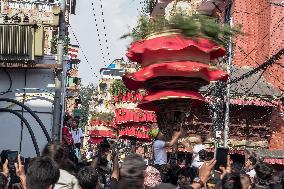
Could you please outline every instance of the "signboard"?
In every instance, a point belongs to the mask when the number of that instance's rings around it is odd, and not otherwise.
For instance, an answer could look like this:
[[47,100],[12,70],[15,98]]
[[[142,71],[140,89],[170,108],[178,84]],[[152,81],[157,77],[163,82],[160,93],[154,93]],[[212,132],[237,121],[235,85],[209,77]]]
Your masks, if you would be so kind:
[[2,1],[1,4],[1,13],[3,17],[6,17],[6,22],[11,23],[17,22],[18,19],[21,19],[18,22],[23,22],[35,24],[45,24],[58,25],[58,16],[60,11],[60,7],[57,5],[49,3],[43,2],[10,2]]

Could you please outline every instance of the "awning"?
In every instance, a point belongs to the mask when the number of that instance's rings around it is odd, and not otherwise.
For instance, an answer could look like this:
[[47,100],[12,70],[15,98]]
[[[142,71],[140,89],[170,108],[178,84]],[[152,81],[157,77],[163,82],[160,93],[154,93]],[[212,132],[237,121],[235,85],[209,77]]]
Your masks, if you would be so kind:
[[131,123],[133,124],[125,124],[124,127],[126,128],[120,128],[119,130],[119,134],[120,138],[127,138],[132,137],[136,139],[137,140],[143,140],[145,141],[150,140],[148,133],[149,133],[149,128],[148,126],[140,125],[136,123]]
[[156,122],[156,117],[155,112],[149,111],[145,111],[137,108],[135,109],[130,109],[120,108],[115,110],[115,123],[117,124],[121,124],[129,122],[135,122],[139,123],[146,122]]
[[102,137],[111,138],[115,138],[115,133],[113,131],[109,130],[89,130],[88,133],[91,137],[98,137],[98,138]]
[[93,126],[104,126],[116,128],[116,126],[113,121],[113,120],[109,122],[107,122],[102,119],[103,120],[94,119],[90,121],[90,125]]
[[90,138],[88,141],[88,143],[93,144],[98,144],[102,142],[105,138],[103,137],[101,138]]
[[265,158],[264,161],[265,162],[269,163],[270,164],[277,164],[284,165],[284,159],[269,158]]

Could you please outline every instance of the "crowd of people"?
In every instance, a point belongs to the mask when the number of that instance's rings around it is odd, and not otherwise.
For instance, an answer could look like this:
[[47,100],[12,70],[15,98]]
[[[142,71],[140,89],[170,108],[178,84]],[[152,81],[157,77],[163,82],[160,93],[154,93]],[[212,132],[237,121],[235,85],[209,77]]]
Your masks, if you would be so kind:
[[[166,141],[164,134],[157,129],[153,129],[149,134],[153,139],[153,161],[145,161],[145,157],[131,152],[123,161],[119,161],[119,152],[116,147],[116,143],[111,143],[107,140],[102,141],[97,147],[91,161],[80,161],[74,160],[73,156],[69,149],[74,147],[68,140],[69,134],[66,132],[62,142],[52,142],[47,144],[43,150],[40,157],[36,157],[26,164],[22,163],[20,155],[12,170],[10,166],[8,160],[2,161],[2,168],[0,176],[0,189],[16,188],[19,189],[118,189],[157,189],[161,188],[170,189],[197,189],[202,188],[213,189],[264,189],[269,188],[278,189],[283,188],[284,176],[284,172],[275,172],[269,164],[263,162],[252,156],[247,159],[245,165],[242,166],[232,161],[228,155],[227,160],[227,165],[220,167],[216,170],[216,161],[214,157],[209,156],[203,143],[206,137],[202,136],[198,136],[192,151],[192,157],[183,161],[169,161],[166,148],[175,145],[183,132],[183,130],[174,133],[171,140]],[[79,148],[80,136],[75,144]],[[72,120],[75,129],[77,124],[76,120]]]

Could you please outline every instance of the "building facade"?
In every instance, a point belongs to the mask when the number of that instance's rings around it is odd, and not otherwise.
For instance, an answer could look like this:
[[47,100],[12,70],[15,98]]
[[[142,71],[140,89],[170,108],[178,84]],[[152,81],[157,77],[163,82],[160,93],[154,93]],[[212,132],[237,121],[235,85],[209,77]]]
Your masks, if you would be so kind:
[[[47,0],[26,0],[16,1],[8,0],[6,1],[0,1],[0,89],[0,99],[10,99],[15,100],[29,107],[40,119],[50,138],[52,137],[53,115],[54,110],[55,72],[64,70],[57,63],[57,44],[59,27],[60,1],[58,0],[51,1]],[[1,101],[1,108],[4,108],[6,112],[1,112],[0,117],[1,121],[0,126],[1,131],[0,138],[0,149],[6,149],[17,150],[25,157],[35,157],[36,151],[32,146],[37,145],[39,152],[44,147],[48,140],[38,123],[27,110],[11,102]],[[69,23],[69,16],[71,12],[75,8],[71,1],[67,1],[66,8],[66,16],[65,21]],[[30,133],[23,121],[17,118],[15,114],[7,112],[7,109],[11,111],[19,113],[29,124],[33,133]],[[64,66],[70,60],[65,51],[64,62]],[[64,86],[66,80],[63,73],[62,81]],[[65,96],[65,87],[62,88],[62,96]],[[30,139],[34,135],[35,143]],[[64,101],[62,100],[61,106],[64,107]],[[68,34],[65,39],[68,40]],[[62,107],[61,113],[64,111]]]

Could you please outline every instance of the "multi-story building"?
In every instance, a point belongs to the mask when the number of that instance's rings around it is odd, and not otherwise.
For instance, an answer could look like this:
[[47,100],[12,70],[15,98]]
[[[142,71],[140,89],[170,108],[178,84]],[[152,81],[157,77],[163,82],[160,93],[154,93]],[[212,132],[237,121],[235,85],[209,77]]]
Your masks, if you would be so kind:
[[[0,126],[1,131],[0,138],[0,149],[11,149],[20,151],[23,156],[28,157],[32,157],[36,155],[35,151],[32,147],[36,143],[40,151],[47,142],[45,135],[51,136],[53,122],[55,82],[55,72],[63,70],[57,62],[57,44],[59,29],[60,0],[9,0],[5,1],[0,1],[0,92],[0,99],[6,98],[15,100],[29,107],[39,118],[47,131],[46,135],[44,133],[36,120],[32,117],[30,112],[23,108],[11,102],[5,102],[1,101],[0,107],[4,108],[0,114],[1,121]],[[27,121],[31,127],[33,133],[32,135],[23,122],[10,112],[20,113]],[[68,18],[71,10],[74,11],[74,5],[72,8],[69,0],[67,1],[66,16],[66,22],[69,22]],[[68,56],[65,56],[64,63],[68,61]],[[35,143],[32,142],[31,135],[34,136]],[[62,91],[63,97],[65,93],[63,86]]]
[[75,45],[69,45],[68,52],[69,57],[69,61],[67,62],[66,81],[66,86],[65,107],[65,114],[74,117],[80,117],[81,115],[80,108],[81,104],[80,93],[79,95],[80,90],[81,80],[78,75],[78,66],[81,60],[77,59],[79,46]]

